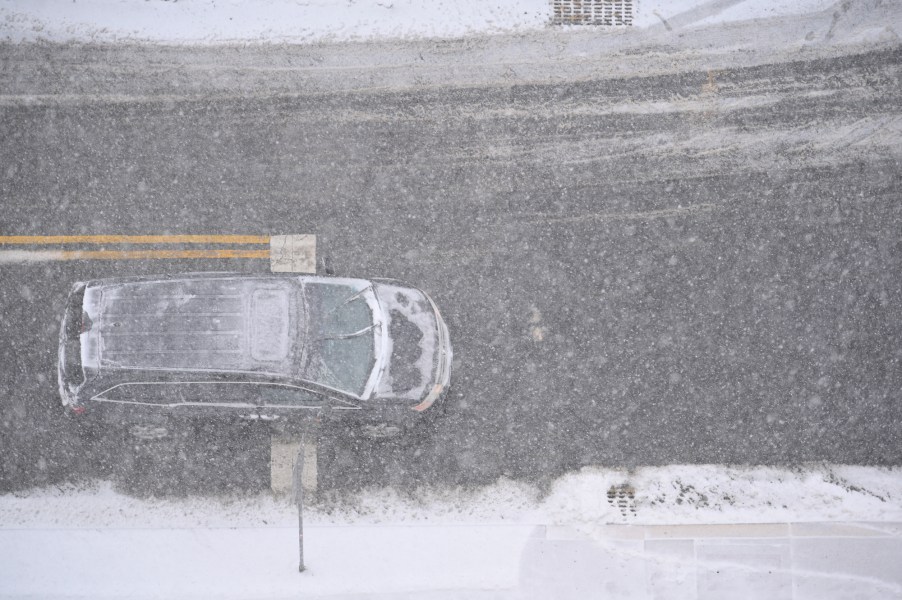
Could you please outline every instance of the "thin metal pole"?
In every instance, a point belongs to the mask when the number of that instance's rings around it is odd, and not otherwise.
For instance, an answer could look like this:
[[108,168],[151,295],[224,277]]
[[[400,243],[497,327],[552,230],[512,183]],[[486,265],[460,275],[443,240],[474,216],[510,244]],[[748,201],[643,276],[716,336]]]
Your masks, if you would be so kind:
[[294,493],[298,514],[298,524],[299,572],[305,571],[304,556],[303,512],[303,486],[302,481],[304,465],[304,448],[306,427],[302,430],[301,441],[293,472],[293,481]]

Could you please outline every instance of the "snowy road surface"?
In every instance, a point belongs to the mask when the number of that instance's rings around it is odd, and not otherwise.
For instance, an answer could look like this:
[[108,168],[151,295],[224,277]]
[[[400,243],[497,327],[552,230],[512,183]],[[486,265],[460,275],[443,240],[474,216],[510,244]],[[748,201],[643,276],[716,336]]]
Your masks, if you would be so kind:
[[[455,345],[454,390],[441,423],[412,448],[392,441],[377,445],[339,438],[319,455],[335,466],[321,469],[326,484],[356,485],[386,481],[406,487],[421,481],[484,482],[503,474],[535,480],[587,464],[628,465],[680,462],[790,463],[807,460],[899,464],[902,314],[900,231],[900,50],[883,50],[853,56],[732,69],[554,84],[366,91],[271,96],[144,97],[134,99],[23,97],[2,107],[2,231],[10,233],[312,233],[340,275],[395,277],[423,287],[443,310]],[[0,302],[4,323],[2,384],[7,485],[15,486],[79,474],[98,474],[96,461],[63,420],[55,390],[56,328],[70,282],[109,275],[220,269],[267,270],[263,262],[202,260],[4,265]],[[253,436],[228,451],[245,455],[252,483],[266,470],[266,448],[251,452]],[[37,87],[57,80],[66,52],[34,49],[48,54],[47,73],[32,80]],[[227,459],[215,468],[240,479],[246,473]]]
[[[543,31],[513,36],[332,45],[182,48],[166,46],[4,45],[0,90],[0,230],[4,234],[316,234],[318,250],[341,275],[395,277],[425,288],[441,307],[455,344],[454,391],[438,424],[411,442],[375,443],[335,434],[319,449],[321,485],[353,488],[380,482],[408,489],[422,482],[485,483],[501,475],[541,482],[583,465],[698,463],[791,464],[806,460],[899,465],[902,314],[900,169],[902,55],[892,25],[900,9],[867,2],[758,24],[622,31]],[[2,432],[2,487],[109,475],[122,451],[114,438],[92,446],[79,439],[59,409],[55,380],[57,323],[70,282],[104,276],[198,270],[266,271],[265,260],[149,260],[0,265]],[[176,467],[161,473],[153,462],[143,465],[148,479],[184,491],[267,487],[269,436],[244,427],[198,437],[159,461]]]

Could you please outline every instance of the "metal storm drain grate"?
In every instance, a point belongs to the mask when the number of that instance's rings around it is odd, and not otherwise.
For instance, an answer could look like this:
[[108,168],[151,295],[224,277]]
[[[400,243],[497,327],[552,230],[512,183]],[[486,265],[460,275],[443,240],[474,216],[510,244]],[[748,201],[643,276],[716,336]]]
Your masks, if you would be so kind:
[[613,26],[632,26],[635,0],[551,0],[553,8],[552,24],[559,25],[590,25]]
[[620,485],[612,485],[607,492],[607,498],[610,505],[619,509],[623,516],[636,515],[635,489],[630,484],[622,484]]

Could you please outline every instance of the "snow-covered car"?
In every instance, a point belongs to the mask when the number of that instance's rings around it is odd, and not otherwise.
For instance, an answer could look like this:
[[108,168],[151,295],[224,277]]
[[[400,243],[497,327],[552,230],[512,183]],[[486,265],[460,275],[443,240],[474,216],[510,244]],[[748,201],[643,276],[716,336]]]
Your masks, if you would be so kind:
[[375,433],[395,434],[442,399],[449,386],[452,350],[446,325],[433,301],[423,291],[391,281],[310,276],[207,273],[156,277],[106,279],[75,283],[68,299],[59,340],[59,388],[63,406],[90,423],[124,424],[149,436],[164,435],[173,418],[217,419],[222,417],[297,423],[313,415],[348,418]]

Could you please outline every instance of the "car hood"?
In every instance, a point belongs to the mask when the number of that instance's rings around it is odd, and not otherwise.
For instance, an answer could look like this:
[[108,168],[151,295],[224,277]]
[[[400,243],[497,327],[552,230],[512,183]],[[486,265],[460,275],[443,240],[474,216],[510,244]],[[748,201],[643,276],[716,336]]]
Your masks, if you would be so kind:
[[427,297],[419,290],[380,283],[375,285],[375,292],[383,314],[386,343],[385,353],[388,358],[384,365],[375,390],[376,398],[403,398],[417,401],[425,395],[434,383],[439,357],[437,319],[433,308]]

